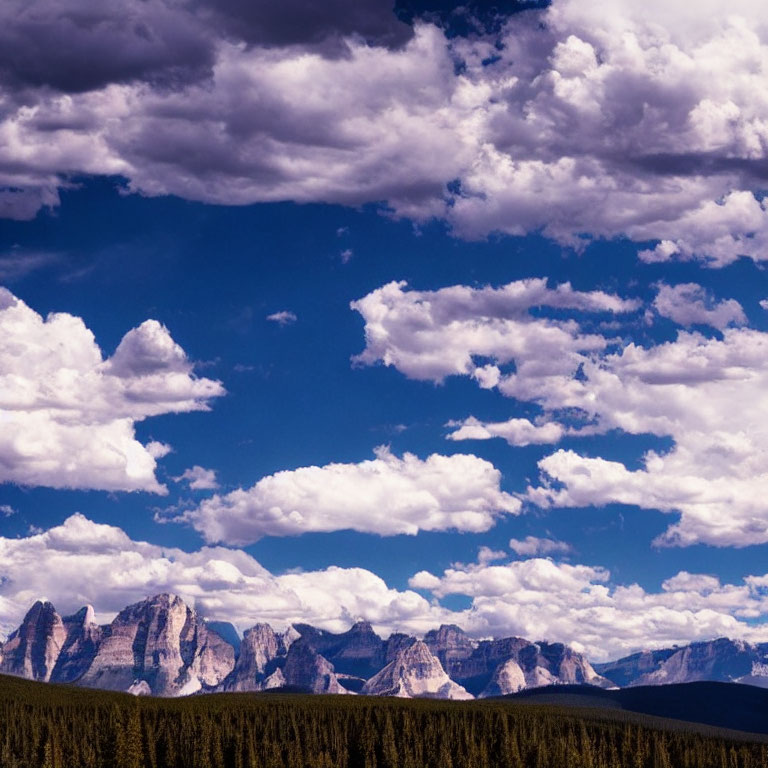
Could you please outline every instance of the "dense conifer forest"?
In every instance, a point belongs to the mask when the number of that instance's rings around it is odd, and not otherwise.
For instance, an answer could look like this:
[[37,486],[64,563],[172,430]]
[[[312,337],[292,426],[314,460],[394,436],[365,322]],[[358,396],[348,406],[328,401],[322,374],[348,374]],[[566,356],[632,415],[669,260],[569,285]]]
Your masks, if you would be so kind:
[[412,701],[346,696],[329,697],[280,694],[224,694],[172,700],[146,698],[29,682],[0,676],[0,767],[5,768],[337,768],[709,768],[768,768],[768,744],[763,738],[609,710],[581,710],[504,701],[450,702],[431,700]]

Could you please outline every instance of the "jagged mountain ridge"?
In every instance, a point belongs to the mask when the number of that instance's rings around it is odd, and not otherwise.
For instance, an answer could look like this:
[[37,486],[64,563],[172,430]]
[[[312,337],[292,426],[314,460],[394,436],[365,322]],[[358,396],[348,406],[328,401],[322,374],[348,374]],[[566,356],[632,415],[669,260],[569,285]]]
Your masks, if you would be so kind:
[[[475,642],[457,627],[444,626],[427,634],[423,640],[398,632],[383,640],[368,622],[361,621],[339,635],[300,623],[280,634],[267,624],[255,624],[235,643],[232,625],[222,622],[207,623],[177,595],[160,594],[124,608],[108,626],[95,624],[93,608],[86,606],[71,617],[62,618],[50,602],[38,601],[0,649],[0,672],[43,681],[74,683],[85,686],[165,696],[217,691],[262,691],[285,686],[320,693],[385,695],[457,698],[510,693],[533,683],[608,683],[595,674],[586,659],[563,646],[534,644],[520,638]],[[461,684],[465,678],[474,686],[471,692]],[[562,659],[577,659],[569,668]],[[496,670],[506,664],[504,674]]]
[[655,651],[644,651],[610,662],[595,665],[596,670],[619,687],[632,687],[705,681],[741,683],[768,688],[768,643],[751,644],[741,640],[731,640],[727,638],[720,638],[711,641],[697,642],[685,646]]
[[0,649],[0,672],[37,680],[165,696],[222,691],[260,691],[284,687],[322,693],[463,698],[499,696],[541,686],[584,684],[601,687],[625,687],[706,680],[738,681],[768,687],[768,644],[756,645],[722,639],[678,648],[643,652],[593,667],[583,655],[560,643],[534,642],[516,637],[476,641],[452,624],[428,632],[422,640],[399,632],[383,640],[368,622],[357,622],[346,632],[337,634],[299,623],[280,634],[267,624],[256,624],[234,642],[234,626],[225,622],[207,622],[178,596],[161,594],[124,608],[109,625],[97,625],[90,605],[71,616],[61,617],[50,602],[37,601]]

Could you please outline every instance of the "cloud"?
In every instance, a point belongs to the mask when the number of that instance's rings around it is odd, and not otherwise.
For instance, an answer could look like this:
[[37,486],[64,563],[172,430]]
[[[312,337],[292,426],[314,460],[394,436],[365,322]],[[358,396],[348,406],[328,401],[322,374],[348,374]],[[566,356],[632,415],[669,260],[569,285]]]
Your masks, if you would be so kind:
[[[443,623],[458,623],[476,637],[516,635],[534,639],[568,642],[597,660],[617,656],[645,647],[661,647],[724,635],[751,640],[768,641],[768,631],[753,619],[765,619],[768,609],[765,592],[768,576],[748,576],[741,584],[714,584],[709,577],[682,572],[666,581],[660,593],[647,592],[637,585],[611,586],[609,572],[599,567],[556,563],[542,558],[500,563],[487,561],[448,568],[439,577],[424,571],[412,576],[409,589],[397,590],[367,569],[329,566],[321,570],[275,575],[243,551],[209,546],[193,552],[131,540],[121,528],[95,523],[77,513],[58,526],[20,538],[0,538],[0,626],[5,632],[17,625],[32,602],[44,594],[63,613],[71,613],[85,603],[95,604],[100,621],[107,621],[124,606],[160,591],[172,591],[193,603],[207,618],[234,621],[242,630],[261,620],[282,628],[293,622],[307,622],[332,631],[344,631],[357,619],[368,619],[384,636],[396,630],[421,634]],[[472,606],[460,612],[441,606],[442,597],[455,594],[469,596]],[[414,590],[430,590],[434,599],[430,601]]]
[[296,322],[297,318],[296,314],[290,311],[283,310],[269,315],[265,318],[268,320],[276,323],[281,326],[289,325]]
[[399,591],[389,587],[381,578],[362,568],[329,568],[280,576],[271,573],[245,552],[221,547],[206,547],[193,552],[131,540],[121,528],[92,522],[78,513],[49,530],[18,539],[0,537],[0,626],[8,630],[18,623],[33,601],[44,595],[63,613],[71,612],[88,602],[97,608],[100,620],[108,620],[126,605],[163,590],[176,593],[196,604],[208,618],[233,621],[245,629],[260,621],[268,621],[279,627],[303,620],[333,631],[344,631],[358,618],[367,618],[383,631],[402,630],[424,632],[452,615],[410,590]]
[[[427,292],[407,291],[402,283],[389,283],[351,305],[365,318],[366,349],[354,359],[361,364],[385,363],[412,379],[440,382],[447,376],[462,375],[518,401],[542,409],[535,422],[517,417],[505,422],[484,422],[472,417],[450,425],[458,427],[448,439],[487,439],[500,436],[513,445],[556,443],[562,436],[579,437],[617,432],[671,439],[672,447],[665,452],[649,451],[643,458],[644,469],[634,471],[608,457],[584,457],[574,450],[560,450],[538,462],[543,478],[527,490],[528,500],[542,507],[582,507],[620,503],[679,515],[679,521],[657,540],[657,544],[685,546],[701,542],[719,546],[745,546],[768,542],[768,514],[762,501],[768,492],[768,476],[763,458],[768,450],[768,432],[761,426],[768,418],[768,334],[731,324],[742,322],[742,310],[735,301],[716,301],[691,284],[660,290],[656,308],[682,322],[704,321],[721,327],[721,339],[681,330],[672,342],[643,346],[582,331],[590,311],[632,312],[638,303],[601,293],[547,288],[543,280],[516,282],[499,289],[458,286]],[[570,306],[579,318],[563,316]],[[547,318],[547,307],[558,312]]]
[[328,532],[348,529],[382,535],[415,534],[421,531],[455,530],[476,532],[488,530],[500,514],[519,514],[520,501],[500,490],[501,473],[490,463],[473,455],[431,455],[422,460],[409,452],[398,458],[385,447],[378,447],[375,459],[358,463],[303,467],[266,476],[250,488],[203,500],[197,508],[175,519],[192,525],[206,540],[244,546],[266,536],[298,535],[307,532]]
[[84,0],[41,0],[32,5],[21,0],[7,0],[0,12],[0,71],[6,84],[19,89],[39,87],[74,93],[106,87],[113,83],[144,82],[168,87],[181,85],[210,73],[214,58],[214,43],[199,20],[183,10],[184,3],[161,0],[127,0],[96,6]]
[[319,4],[303,0],[287,0],[278,4],[265,0],[219,0],[214,3],[201,3],[204,10],[202,17],[209,15],[221,22],[227,33],[248,43],[272,47],[301,46],[303,50],[314,49],[331,56],[341,56],[348,52],[346,39],[352,37],[365,39],[368,44],[398,48],[413,36],[413,30],[395,15],[391,0],[332,0]]
[[158,459],[162,458],[174,451],[170,444],[157,441],[151,441],[145,445],[146,450],[153,458]]
[[0,515],[5,517],[9,517],[17,513],[17,510],[10,505],[6,504],[2,504],[0,507]]
[[281,4],[227,0],[223,3],[125,0],[94,11],[84,0],[39,0],[33,9],[19,0],[4,5],[0,28],[0,63],[5,90],[0,126],[0,209],[6,215],[29,219],[40,206],[58,205],[58,190],[75,174],[117,174],[128,178],[130,189],[149,195],[174,194],[208,203],[241,204],[288,199],[353,205],[384,202],[395,215],[422,221],[441,218],[461,237],[482,238],[495,231],[516,235],[537,231],[579,250],[593,238],[627,237],[641,244],[644,260],[698,259],[717,267],[743,256],[760,261],[768,251],[768,213],[756,191],[764,188],[768,105],[766,81],[768,10],[756,0],[733,0],[724,14],[723,0],[707,0],[706,7],[652,0],[640,9],[630,0],[616,0],[609,9],[573,0],[556,0],[549,7],[510,15],[499,35],[460,37],[421,20],[412,28],[399,22],[385,0],[339,0],[319,6],[296,0]]
[[[606,347],[606,340],[598,334],[583,334],[577,321],[533,316],[529,310],[540,307],[564,311],[626,313],[639,309],[639,302],[598,291],[580,292],[566,282],[550,290],[545,279],[531,278],[510,283],[500,288],[455,286],[432,291],[406,290],[405,282],[390,282],[350,305],[364,317],[366,349],[353,360],[359,364],[373,364],[379,361],[395,367],[410,378],[440,382],[448,375],[473,375],[483,387],[495,387],[500,377],[498,366],[515,360],[522,376],[526,367],[551,374],[570,371],[581,353]],[[476,358],[492,360],[494,364],[478,365]]]
[[653,305],[659,315],[670,319],[680,325],[688,327],[695,324],[712,326],[721,330],[731,325],[745,325],[747,320],[742,307],[735,299],[729,299],[718,302],[700,285],[693,283],[686,283],[673,286],[661,284]]
[[[768,604],[762,584],[764,577],[748,577],[740,584],[722,584],[707,576],[682,572],[665,581],[661,592],[648,592],[636,584],[611,585],[609,571],[599,567],[556,563],[548,559],[534,558],[502,564],[480,563],[451,567],[438,576],[422,570],[408,581],[411,588],[429,591],[439,600],[450,595],[462,595],[472,599],[471,607],[462,612],[458,621],[476,635],[516,635],[528,638],[567,642],[596,660],[614,658],[644,648],[660,648],[723,636],[764,642],[768,637],[765,621]],[[752,624],[753,619],[762,619],[763,624]]]
[[565,542],[546,538],[540,538],[532,536],[527,536],[524,540],[510,539],[509,544],[510,549],[518,555],[527,557],[539,555],[564,554],[571,552],[571,546]]
[[180,476],[173,479],[177,482],[186,481],[192,490],[216,490],[219,486],[215,470],[206,469],[198,465],[196,465],[191,468],[186,469]]
[[510,446],[524,446],[534,444],[546,444],[557,443],[567,431],[563,426],[555,422],[547,422],[539,426],[526,419],[514,418],[504,422],[484,423],[472,417],[452,425],[460,427],[448,435],[447,439],[456,441],[467,440],[485,440],[497,437],[504,439]]
[[61,253],[41,251],[29,251],[16,248],[0,255],[0,282],[9,283],[21,279],[31,273],[61,261],[63,257]]
[[538,462],[544,478],[540,486],[529,489],[528,498],[538,505],[578,507],[616,503],[680,514],[680,520],[657,539],[656,544],[685,546],[697,543],[739,547],[768,542],[768,515],[762,500],[768,492],[768,475],[762,458],[768,450],[768,434],[762,426],[768,405],[766,397],[768,334],[745,328],[726,328],[721,339],[708,339],[698,334],[681,332],[675,341],[648,348],[629,344],[621,352],[583,363],[583,380],[550,381],[535,391],[533,382],[510,382],[505,391],[544,403],[548,408],[568,406],[580,409],[591,421],[594,434],[616,429],[632,434],[650,434],[673,439],[673,447],[665,453],[650,450],[644,456],[642,469],[630,470],[616,460],[583,457],[571,450],[560,450]]
[[0,291],[0,482],[63,488],[166,492],[153,475],[159,454],[157,441],[144,446],[135,439],[134,424],[151,416],[208,409],[208,401],[225,393],[219,382],[194,376],[191,363],[163,325],[151,319],[126,333],[112,357],[104,359],[93,335],[80,318],[64,313],[52,313],[45,319],[4,288]]

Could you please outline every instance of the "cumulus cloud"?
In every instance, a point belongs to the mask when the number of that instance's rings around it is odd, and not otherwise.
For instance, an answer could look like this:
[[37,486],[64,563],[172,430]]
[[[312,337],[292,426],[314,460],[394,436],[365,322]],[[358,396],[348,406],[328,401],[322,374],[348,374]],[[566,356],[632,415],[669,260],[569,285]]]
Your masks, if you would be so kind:
[[[510,283],[500,288],[455,286],[432,291],[406,290],[406,282],[390,282],[350,305],[364,317],[366,349],[353,360],[359,364],[383,363],[395,367],[410,378],[440,382],[449,375],[470,374],[484,387],[496,387],[501,377],[499,366],[515,361],[519,371],[527,367],[538,371],[540,375],[570,372],[582,353],[604,348],[607,341],[600,335],[583,333],[576,320],[533,316],[529,310],[536,307],[585,312],[629,313],[639,308],[639,302],[598,291],[580,292],[566,282],[551,290],[545,279],[531,278]],[[478,359],[492,359],[493,364],[478,364]]]
[[680,325],[688,327],[692,325],[708,325],[722,330],[730,325],[743,325],[748,322],[740,303],[733,299],[717,301],[700,285],[693,283],[686,283],[673,286],[661,284],[653,305],[658,314],[668,318]]
[[180,477],[173,478],[177,482],[186,481],[190,489],[195,490],[216,490],[219,486],[215,470],[207,469],[197,465],[185,470]]
[[282,628],[293,622],[307,621],[332,631],[344,631],[357,619],[366,618],[384,632],[400,629],[422,633],[452,615],[411,590],[399,591],[389,587],[381,578],[363,568],[341,568],[333,566],[322,570],[278,575],[272,574],[244,551],[218,547],[205,547],[193,553],[132,540],[118,527],[94,523],[78,513],[54,528],[22,538],[0,538],[0,626],[7,630],[19,622],[33,601],[44,595],[62,612],[72,612],[86,602],[95,605],[102,620],[108,620],[126,605],[163,590],[176,593],[196,604],[207,618],[233,621],[243,629],[263,620]]
[[438,600],[450,595],[464,595],[472,600],[471,607],[462,613],[459,622],[478,635],[513,635],[567,642],[596,660],[615,658],[642,648],[656,648],[725,636],[764,642],[768,637],[766,625],[755,625],[748,620],[765,617],[768,606],[764,590],[760,588],[764,577],[748,577],[740,584],[721,584],[710,577],[682,572],[664,582],[662,592],[648,592],[636,584],[611,585],[609,571],[599,567],[556,563],[548,559],[534,558],[502,564],[480,563],[449,568],[439,576],[423,571],[414,575],[408,584],[413,588],[431,592]]
[[271,314],[266,317],[267,320],[274,322],[281,326],[285,326],[297,322],[297,315],[291,311],[283,310]]
[[478,532],[488,530],[500,514],[518,514],[520,500],[500,490],[501,473],[489,462],[472,455],[445,456],[434,454],[422,460],[409,452],[398,458],[385,447],[378,447],[375,459],[353,464],[333,464],[305,467],[266,476],[249,489],[238,489],[223,496],[215,495],[175,519],[193,525],[207,541],[244,545],[269,535],[284,536],[316,531],[327,532],[347,529],[383,535],[415,534],[421,531],[454,530]]
[[401,24],[384,0],[316,4],[227,1],[223,3],[125,0],[94,11],[84,0],[40,0],[34,6],[11,0],[0,17],[0,63],[5,89],[0,125],[0,212],[30,218],[41,205],[55,205],[71,174],[123,174],[132,189],[150,195],[172,194],[208,202],[238,204],[285,199],[353,204],[385,201],[395,214],[419,220],[441,217],[462,237],[484,237],[494,230],[517,235],[536,230],[579,249],[591,238],[626,236],[643,244],[643,259],[698,258],[718,267],[743,256],[762,261],[768,251],[768,211],[755,191],[764,188],[767,127],[768,9],[756,0],[717,0],[695,5],[651,0],[640,8],[630,0],[618,0],[609,7],[569,0],[510,16],[498,37],[461,38],[428,23]]
[[647,349],[631,344],[618,353],[583,363],[583,380],[551,381],[536,393],[529,384],[509,383],[508,392],[554,405],[576,407],[594,420],[592,428],[596,433],[616,429],[629,433],[672,437],[674,445],[667,453],[648,451],[641,470],[628,470],[623,463],[602,458],[586,458],[571,450],[560,450],[538,462],[543,474],[543,484],[529,489],[529,499],[542,506],[581,506],[621,503],[680,514],[680,519],[656,540],[660,545],[688,545],[702,542],[718,546],[745,546],[768,542],[768,517],[763,500],[768,492],[768,475],[764,458],[768,449],[768,433],[763,426],[768,410],[766,395],[768,334],[745,328],[725,328],[722,339],[708,339],[696,333],[679,333],[677,340]]
[[481,422],[472,416],[463,421],[451,424],[459,428],[448,434],[447,438],[454,441],[469,440],[486,440],[496,437],[504,439],[510,446],[524,446],[534,444],[546,444],[557,443],[567,431],[562,425],[552,421],[537,425],[526,419],[514,418],[504,422]]
[[547,538],[540,538],[533,536],[527,536],[524,540],[513,539],[509,540],[509,548],[518,555],[527,557],[539,555],[566,554],[571,551],[571,546],[565,542]]
[[0,507],[0,515],[5,517],[9,517],[16,514],[17,510],[10,505],[6,504],[2,504]]
[[718,546],[743,546],[768,542],[768,514],[762,501],[767,494],[768,410],[768,334],[744,327],[730,327],[744,317],[739,304],[714,300],[691,284],[661,292],[657,307],[683,322],[703,321],[721,327],[721,339],[682,330],[674,341],[647,347],[584,333],[576,319],[548,318],[542,309],[534,316],[526,309],[535,303],[529,295],[543,290],[536,306],[629,312],[638,305],[616,297],[564,291],[555,300],[542,281],[522,281],[500,289],[473,289],[461,285],[430,292],[409,291],[400,283],[390,283],[352,304],[365,318],[366,349],[355,359],[362,364],[390,364],[411,379],[439,381],[450,375],[464,375],[511,398],[542,409],[535,423],[525,419],[486,423],[474,418],[458,422],[449,439],[486,439],[500,436],[513,445],[554,442],[566,435],[573,437],[604,434],[614,430],[633,435],[648,434],[672,440],[670,451],[648,451],[640,471],[608,458],[582,456],[574,450],[561,450],[541,460],[542,482],[527,489],[528,500],[543,507],[577,507],[622,503],[679,514],[681,519],[656,541],[662,545],[687,545],[704,542]]
[[[642,647],[661,647],[724,635],[752,640],[768,641],[766,629],[747,620],[766,617],[768,602],[765,593],[768,576],[749,576],[740,584],[713,584],[711,577],[681,573],[667,580],[659,593],[647,592],[637,585],[611,586],[609,572],[600,567],[564,564],[536,558],[505,563],[491,562],[497,553],[474,564],[452,566],[439,576],[422,571],[411,578],[410,589],[398,590],[367,569],[331,566],[321,570],[275,575],[245,552],[223,547],[205,547],[192,553],[133,540],[118,527],[94,523],[78,513],[52,529],[20,538],[0,538],[0,628],[7,632],[18,623],[32,602],[44,594],[65,614],[87,603],[95,604],[101,621],[106,621],[126,605],[160,591],[171,591],[190,601],[209,619],[232,620],[242,629],[264,620],[281,629],[294,622],[307,622],[332,631],[344,631],[357,619],[368,619],[382,635],[398,630],[421,634],[443,623],[458,623],[476,637],[513,635],[571,643],[597,660],[615,657]],[[456,594],[469,597],[472,606],[456,612],[439,604],[443,597]],[[429,600],[414,590],[428,590],[434,598]]]
[[0,482],[63,488],[166,492],[155,476],[156,458],[162,455],[166,446],[154,441],[145,446],[135,440],[134,423],[155,415],[208,409],[208,400],[225,392],[219,382],[195,376],[183,350],[173,341],[167,328],[152,319],[127,332],[113,355],[105,360],[92,333],[80,318],[64,313],[52,313],[45,319],[8,291],[0,289]]
[[171,453],[173,450],[172,445],[158,441],[151,441],[145,445],[146,450],[153,458],[158,459],[162,458]]

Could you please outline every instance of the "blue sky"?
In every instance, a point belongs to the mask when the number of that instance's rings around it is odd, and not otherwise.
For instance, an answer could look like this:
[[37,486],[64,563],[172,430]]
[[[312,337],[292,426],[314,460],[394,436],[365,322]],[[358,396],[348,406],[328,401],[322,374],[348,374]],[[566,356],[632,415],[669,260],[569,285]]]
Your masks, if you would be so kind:
[[[183,16],[191,39],[210,45],[213,75],[179,59],[191,79],[170,89],[135,64],[165,61],[144,50],[95,81],[56,80],[41,61],[34,77],[19,64],[3,81],[9,107],[0,130],[16,137],[0,155],[5,218],[0,219],[0,282],[7,288],[0,371],[7,392],[0,415],[10,426],[0,459],[0,627],[12,627],[32,599],[44,593],[68,611],[87,599],[105,616],[130,600],[164,588],[182,593],[213,618],[233,618],[241,628],[264,618],[278,625],[304,619],[336,630],[363,616],[384,633],[456,621],[476,635],[513,634],[570,642],[600,659],[643,647],[723,635],[768,640],[766,466],[764,351],[768,332],[761,174],[766,117],[748,98],[754,67],[736,55],[736,38],[767,68],[768,42],[739,23],[766,22],[764,10],[744,0],[729,24],[719,19],[686,33],[687,16],[653,5],[651,19],[668,25],[662,33],[623,2],[593,30],[596,12],[564,2],[466,29],[451,15],[397,23],[375,2],[357,30],[343,12],[287,42],[261,17],[240,49],[226,36],[197,39],[196,15]],[[508,423],[538,438],[447,439],[472,416],[471,428]],[[124,13],[145,13],[169,62],[182,55],[161,35],[170,6],[160,1],[139,11],[126,1]],[[227,143],[201,131],[212,109],[227,124]],[[253,77],[254,102],[229,102],[238,78]],[[137,450],[141,476],[109,462]],[[635,38],[643,55],[630,61],[618,29]],[[48,313],[66,313],[81,324],[54,327]],[[683,72],[659,40],[692,62]],[[192,488],[183,473],[196,467],[204,488]],[[72,42],[89,51],[87,35]]]

